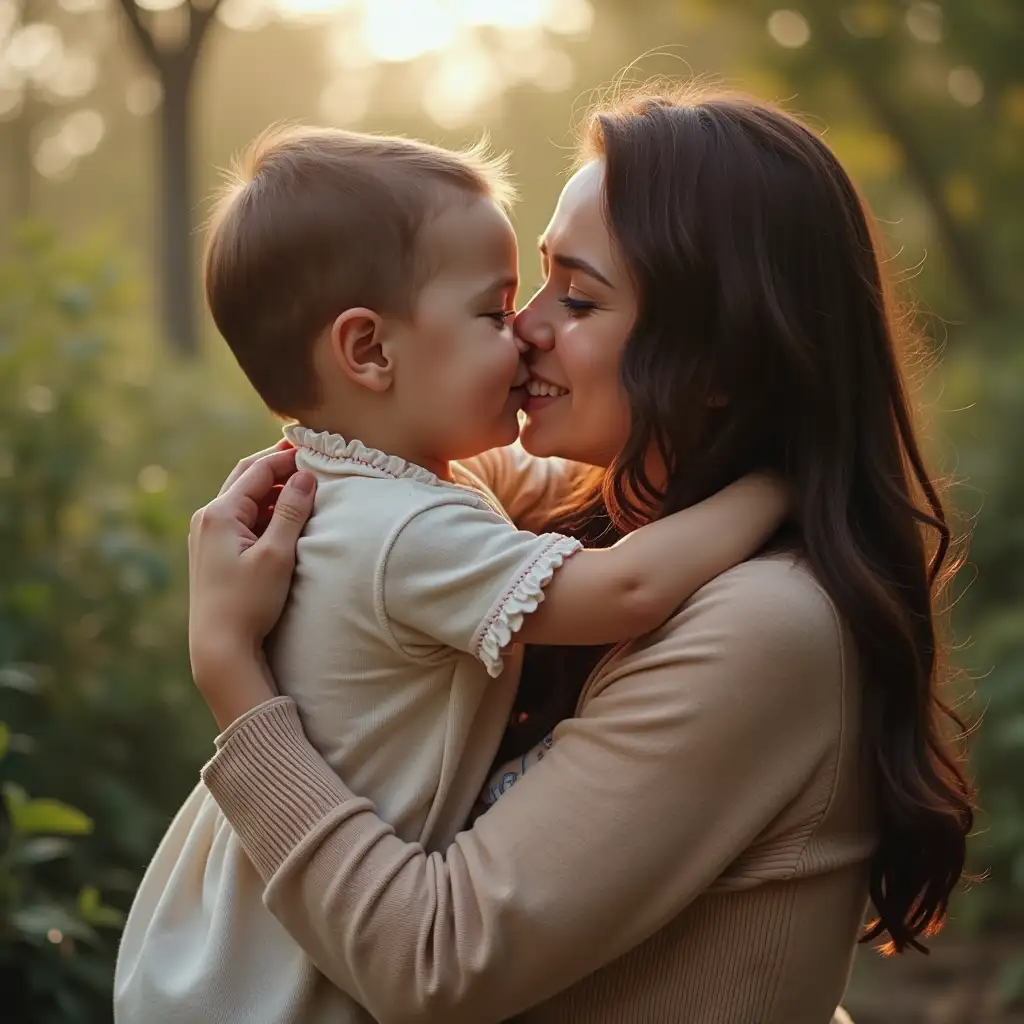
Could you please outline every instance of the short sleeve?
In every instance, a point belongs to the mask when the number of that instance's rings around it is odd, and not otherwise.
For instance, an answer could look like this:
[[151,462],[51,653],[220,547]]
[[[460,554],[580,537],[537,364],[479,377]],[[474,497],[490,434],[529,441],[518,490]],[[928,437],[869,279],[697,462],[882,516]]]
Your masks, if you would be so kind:
[[502,516],[472,501],[437,504],[416,513],[397,532],[384,556],[377,598],[378,611],[396,644],[408,655],[430,658],[443,646],[477,656],[493,678],[502,671],[501,653],[521,626],[524,616],[535,610],[543,599],[543,589],[564,561],[582,546],[577,540],[557,534],[540,535],[518,530]]

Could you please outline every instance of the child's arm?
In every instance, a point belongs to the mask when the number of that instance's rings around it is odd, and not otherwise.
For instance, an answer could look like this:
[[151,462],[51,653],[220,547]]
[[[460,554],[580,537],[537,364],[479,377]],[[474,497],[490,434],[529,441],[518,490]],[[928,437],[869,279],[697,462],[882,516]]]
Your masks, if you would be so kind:
[[546,532],[551,510],[561,504],[588,470],[593,468],[555,458],[541,458],[530,455],[517,443],[504,448],[493,449],[466,460],[460,460],[459,467],[473,477],[496,497],[513,523],[520,529],[541,533]]
[[633,532],[608,549],[577,551],[554,575],[544,591],[543,603],[524,619],[515,639],[528,643],[558,645],[585,645],[611,643],[640,636],[656,628],[684,601],[714,577],[754,554],[772,535],[784,519],[788,504],[785,488],[779,480],[764,474],[750,474],[700,503]]

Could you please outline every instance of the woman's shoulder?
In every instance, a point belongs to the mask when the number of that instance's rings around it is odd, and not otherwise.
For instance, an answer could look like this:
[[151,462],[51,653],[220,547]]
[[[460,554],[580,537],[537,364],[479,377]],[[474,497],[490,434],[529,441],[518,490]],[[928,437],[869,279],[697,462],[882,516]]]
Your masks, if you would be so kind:
[[842,630],[834,603],[807,563],[795,553],[777,552],[748,560],[719,575],[694,595],[666,625],[673,631],[684,631],[694,623],[709,618],[734,617],[742,630],[743,626],[756,635],[766,630],[780,630],[786,635],[802,634],[819,637],[823,642],[840,643]]
[[839,766],[856,761],[859,691],[844,632],[832,603],[812,572],[796,557],[775,554],[745,562],[706,585],[659,629],[616,650],[588,680],[575,721],[558,727],[600,737],[602,742],[620,746],[632,735],[667,786],[679,786],[675,779],[698,777],[713,801],[731,784],[737,793],[754,792],[761,803],[752,811],[764,827],[791,803],[801,828],[821,817],[840,776]]
[[852,646],[832,601],[809,567],[795,555],[780,553],[754,558],[724,573],[703,587],[657,630],[617,650],[592,677],[585,694],[585,700],[617,680],[634,679],[638,685],[654,685],[662,697],[675,691],[682,677],[707,679],[738,692],[772,688],[775,702],[801,698],[812,688],[820,697],[824,688],[839,694],[852,670]]

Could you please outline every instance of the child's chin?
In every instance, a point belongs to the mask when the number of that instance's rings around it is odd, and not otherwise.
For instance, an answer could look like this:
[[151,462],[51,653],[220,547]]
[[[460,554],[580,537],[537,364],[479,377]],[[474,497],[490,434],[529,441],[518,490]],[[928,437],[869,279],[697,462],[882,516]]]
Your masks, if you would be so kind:
[[504,426],[496,435],[496,439],[492,447],[505,447],[515,443],[519,436],[519,423],[517,418],[513,418],[509,424]]

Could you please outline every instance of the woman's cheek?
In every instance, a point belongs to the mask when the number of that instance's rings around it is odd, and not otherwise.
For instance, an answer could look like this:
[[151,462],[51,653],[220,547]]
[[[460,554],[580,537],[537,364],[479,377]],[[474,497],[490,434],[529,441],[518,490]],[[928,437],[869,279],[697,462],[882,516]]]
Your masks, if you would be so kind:
[[618,331],[609,330],[604,336],[591,338],[591,344],[580,350],[579,374],[585,382],[584,397],[587,418],[591,426],[592,436],[600,444],[602,460],[610,461],[616,457],[627,441],[631,426],[630,404],[621,379],[621,364],[624,340]]

